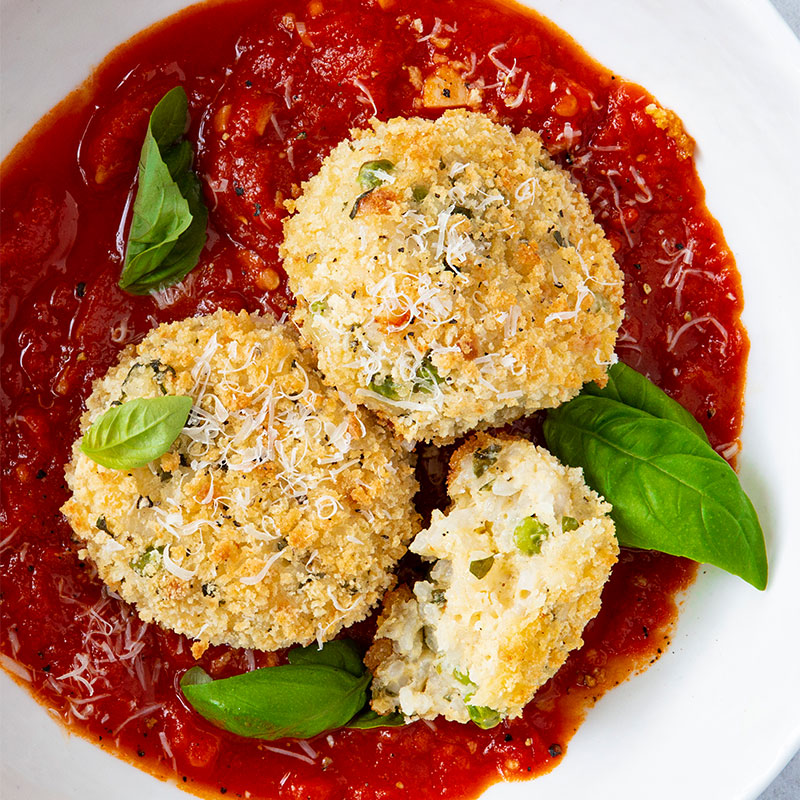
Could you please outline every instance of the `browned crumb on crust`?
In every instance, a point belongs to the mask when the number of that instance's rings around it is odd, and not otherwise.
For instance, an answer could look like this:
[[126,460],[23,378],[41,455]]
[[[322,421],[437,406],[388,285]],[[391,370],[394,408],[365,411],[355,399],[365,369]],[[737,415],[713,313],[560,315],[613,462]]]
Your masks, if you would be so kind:
[[[402,583],[384,596],[382,609],[377,621],[378,628],[385,621],[389,619],[395,606],[400,606],[413,599],[413,593],[408,585]],[[379,638],[374,640],[364,657],[364,664],[371,672],[375,672],[383,662],[393,654],[393,648],[391,640],[386,638]]]
[[670,138],[675,142],[678,158],[683,161],[690,158],[694,155],[695,142],[685,129],[682,121],[678,115],[673,111],[652,103],[645,107],[645,112],[652,118],[656,126],[665,131]]

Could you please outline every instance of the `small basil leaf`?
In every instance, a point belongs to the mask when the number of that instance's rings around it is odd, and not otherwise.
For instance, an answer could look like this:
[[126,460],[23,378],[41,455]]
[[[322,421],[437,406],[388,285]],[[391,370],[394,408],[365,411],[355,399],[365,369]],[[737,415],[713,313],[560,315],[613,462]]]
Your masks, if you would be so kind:
[[144,466],[151,461],[166,453],[180,434],[188,418],[193,402],[191,397],[168,395],[154,398],[138,398],[111,408],[98,418],[85,433],[80,445],[82,452],[95,462],[110,469],[125,470]]
[[193,173],[184,173],[179,182],[182,194],[188,202],[192,220],[189,226],[180,236],[161,265],[147,274],[144,281],[131,284],[126,290],[132,293],[145,294],[155,288],[174,284],[187,275],[196,265],[205,243],[208,212],[202,201],[202,191],[199,181]]
[[177,87],[164,95],[152,112],[140,158],[138,183],[123,268],[119,283],[120,287],[131,294],[143,294],[178,282],[196,265],[206,240],[207,210],[202,200],[200,183],[191,169],[193,157],[191,145],[185,141],[176,141],[184,134],[188,112],[188,101],[184,89]]
[[360,677],[330,666],[305,664],[263,668],[232,677],[199,685],[182,679],[181,687],[187,700],[200,715],[217,726],[240,736],[272,740],[286,737],[309,738],[329,730],[344,726],[365,706],[371,676],[367,673]]
[[288,662],[293,665],[309,664],[326,665],[343,670],[359,678],[366,672],[357,646],[350,640],[338,640],[325,643],[321,649],[314,643],[306,647],[295,647],[288,651]]
[[620,545],[651,549],[719,566],[762,590],[766,586],[768,569],[764,537],[755,511],[732,468],[707,443],[682,423],[660,418],[613,400],[589,395],[579,397],[548,413],[543,432],[549,449],[566,464],[582,467],[587,483],[610,502]]
[[349,721],[345,727],[355,729],[360,729],[365,730],[386,727],[399,727],[406,724],[405,718],[402,714],[395,712],[385,715],[380,715],[371,709],[367,708],[357,714]]
[[608,370],[608,384],[601,390],[594,382],[584,386],[582,393],[618,401],[628,406],[639,409],[659,418],[671,420],[686,427],[707,442],[707,435],[698,421],[682,406],[644,376],[620,361]]

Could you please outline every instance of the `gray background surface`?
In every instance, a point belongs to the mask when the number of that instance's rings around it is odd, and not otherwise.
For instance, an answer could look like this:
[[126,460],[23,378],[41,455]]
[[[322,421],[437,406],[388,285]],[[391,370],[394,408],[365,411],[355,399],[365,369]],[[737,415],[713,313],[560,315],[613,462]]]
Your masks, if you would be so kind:
[[[798,753],[770,787],[760,796],[759,800],[798,800],[800,796],[800,753]],[[774,5],[798,37],[800,37],[800,0],[771,0]]]

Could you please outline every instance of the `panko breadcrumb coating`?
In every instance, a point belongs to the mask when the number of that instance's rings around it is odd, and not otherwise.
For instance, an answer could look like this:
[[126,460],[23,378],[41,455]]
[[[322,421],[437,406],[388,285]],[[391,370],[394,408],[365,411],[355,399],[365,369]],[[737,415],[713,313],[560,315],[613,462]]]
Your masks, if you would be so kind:
[[357,131],[334,150],[297,200],[286,204],[296,213],[286,221],[282,257],[298,303],[294,317],[304,337],[315,348],[325,380],[385,417],[405,439],[445,442],[470,429],[502,424],[544,407],[553,407],[574,397],[586,381],[604,383],[621,317],[622,276],[601,228],[595,223],[587,201],[545,151],[539,135],[527,129],[516,135],[480,114],[453,109],[435,121],[416,118],[373,123],[373,131]]
[[541,685],[554,675],[571,650],[580,646],[583,627],[599,612],[601,591],[619,554],[614,525],[608,514],[612,507],[584,484],[581,470],[562,466],[551,454],[523,439],[476,434],[453,455],[448,490],[453,503],[446,515],[435,510],[430,528],[419,533],[409,549],[434,562],[428,579],[415,583],[413,593],[404,585],[387,596],[374,642],[365,661],[374,673],[372,708],[381,715],[397,709],[408,717],[430,719],[441,714],[448,719],[491,727],[506,717],[517,717]]
[[393,566],[420,525],[411,501],[418,487],[407,452],[362,409],[323,384],[309,355],[300,349],[292,330],[261,316],[223,312],[160,326],[122,353],[119,364],[95,384],[80,425],[82,432],[115,402],[164,394],[192,396],[195,405],[183,432],[167,454],[144,467],[125,471],[108,470],[83,455],[77,442],[65,474],[73,496],[62,508],[105,583],[136,607],[141,617],[198,640],[196,654],[209,643],[267,650],[331,639],[341,628],[362,619],[393,583]]

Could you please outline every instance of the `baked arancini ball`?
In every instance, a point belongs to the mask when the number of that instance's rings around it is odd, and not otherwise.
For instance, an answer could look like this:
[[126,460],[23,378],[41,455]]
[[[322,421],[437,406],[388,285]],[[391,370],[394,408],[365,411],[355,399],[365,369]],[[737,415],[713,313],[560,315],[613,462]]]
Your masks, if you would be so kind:
[[195,404],[183,432],[165,455],[141,468],[120,471],[106,468],[89,459],[76,443],[66,475],[73,496],[62,508],[104,583],[135,606],[140,616],[197,640],[196,654],[209,643],[268,650],[332,639],[340,629],[364,618],[394,581],[393,568],[420,525],[411,500],[417,490],[409,453],[368,413],[323,384],[308,352],[299,349],[293,329],[261,316],[221,312],[160,326],[122,353],[118,365],[95,384],[81,423],[82,432],[115,402],[165,395],[191,395]]
[[520,438],[476,434],[452,456],[448,490],[453,503],[446,513],[434,511],[430,527],[417,534],[409,549],[432,562],[429,577],[409,587],[402,585],[386,597],[374,642],[365,660],[373,673],[372,708],[381,715],[397,709],[410,718],[444,718],[491,727],[504,719],[518,717],[537,689],[555,674],[572,650],[581,646],[583,628],[600,610],[601,593],[619,552],[609,504],[585,485],[581,470],[564,466],[546,450]]
[[434,121],[418,118],[373,122],[373,130],[357,131],[333,150],[297,200],[287,204],[294,214],[285,222],[284,265],[298,303],[294,316],[304,339],[313,346],[326,381],[381,415],[404,439],[444,443],[471,429],[495,426],[571,399],[588,380],[604,384],[621,318],[622,276],[601,228],[594,221],[587,199],[547,154],[538,135],[526,129],[516,134],[479,113],[455,110]]

